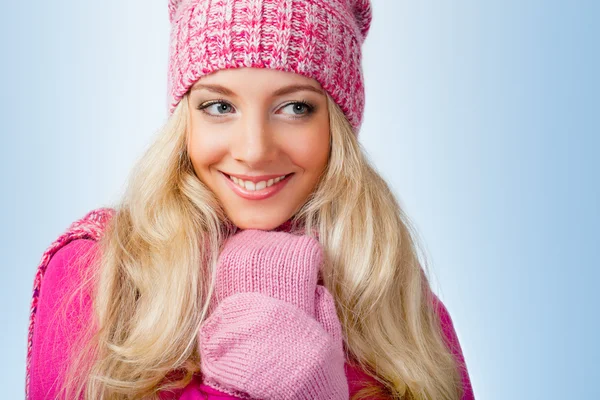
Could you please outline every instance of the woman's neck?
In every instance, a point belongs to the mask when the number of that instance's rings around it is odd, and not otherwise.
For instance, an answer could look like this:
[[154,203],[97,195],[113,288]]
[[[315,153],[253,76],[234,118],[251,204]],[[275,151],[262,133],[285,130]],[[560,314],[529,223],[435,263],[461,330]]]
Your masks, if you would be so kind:
[[[290,217],[290,218],[278,226],[270,230],[275,231],[291,232],[291,231],[293,227],[293,222],[292,224],[293,217]],[[230,221],[229,222],[230,226],[234,229],[234,232],[236,232],[241,229],[238,227]]]
[[272,230],[275,231],[279,231],[290,232],[290,231],[292,227],[292,217],[277,227]]

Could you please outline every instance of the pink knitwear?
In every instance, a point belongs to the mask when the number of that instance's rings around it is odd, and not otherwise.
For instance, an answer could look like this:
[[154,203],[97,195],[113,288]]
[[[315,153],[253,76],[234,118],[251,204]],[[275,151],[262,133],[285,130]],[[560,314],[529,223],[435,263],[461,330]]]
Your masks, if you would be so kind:
[[[92,241],[98,240],[101,236],[107,223],[114,214],[115,210],[108,208],[102,208],[91,211],[82,218],[72,223],[67,230],[56,239],[45,251],[37,268],[34,280],[30,311],[27,347],[25,388],[26,398],[30,399],[29,394],[32,362],[36,363],[36,367],[43,367],[43,363],[50,361],[49,365],[40,377],[44,380],[56,375],[58,367],[44,350],[40,348],[42,342],[48,340],[53,344],[51,339],[44,334],[40,339],[39,330],[46,331],[46,325],[50,323],[51,318],[43,314],[39,319],[44,327],[36,329],[38,305],[42,286],[50,260],[57,252],[72,241],[79,239],[88,239]],[[47,297],[44,307],[54,311],[54,307],[46,303],[56,299],[55,293],[61,288],[60,279],[65,279],[61,274],[55,278],[50,280],[49,288],[44,290],[50,293]],[[38,364],[34,354],[34,334],[37,330],[38,339],[35,350],[42,355]],[[31,399],[40,399],[43,392],[37,392]],[[65,345],[69,343],[67,338],[59,335],[55,339],[66,341]],[[35,390],[40,390],[40,381],[36,381],[33,386]],[[68,329],[70,335],[78,329]],[[55,354],[66,354],[60,351]],[[69,347],[65,346],[63,350]],[[71,276],[74,280],[75,276]]]
[[347,400],[349,396],[348,383],[345,374],[343,344],[338,320],[337,337],[332,336],[317,320],[290,303],[255,292],[235,294],[225,299],[203,325],[198,339],[201,350],[201,368],[203,372],[203,382],[212,387],[240,398],[261,399],[320,400]]
[[242,398],[263,399],[317,400],[322,399],[349,399],[348,384],[345,374],[342,329],[336,314],[334,299],[323,286],[317,284],[318,274],[322,265],[323,256],[320,243],[314,238],[282,232],[255,230],[244,230],[227,239],[220,255],[217,267],[216,293],[219,305],[201,327],[199,342],[204,383]]
[[[49,246],[42,256],[35,278],[29,327],[26,378],[26,400],[56,399],[58,388],[63,382],[68,354],[72,351],[74,341],[92,316],[91,303],[91,293],[84,292],[72,297],[64,309],[59,307],[61,301],[66,299],[80,282],[81,273],[91,266],[90,262],[97,253],[97,241],[101,236],[106,223],[114,213],[114,209],[102,208],[90,212],[75,222]],[[434,306],[439,316],[444,336],[448,345],[460,366],[464,393],[462,400],[473,400],[474,396],[462,350],[446,306],[433,294]],[[239,398],[206,385],[200,373],[183,389],[159,392],[161,399],[202,400],[231,400]],[[346,359],[344,365],[350,397],[367,383],[378,385],[376,381],[357,366],[350,359]],[[324,309],[326,315],[331,315],[333,311],[327,311],[325,306],[315,306],[316,326],[311,318],[303,321],[310,321],[315,331],[320,332],[321,327],[330,335],[333,330],[326,320],[318,315],[320,309]],[[300,309],[292,304],[280,300],[286,308],[288,303],[293,308],[283,314],[288,317],[297,313],[306,317]],[[327,301],[323,301],[318,297],[331,295],[317,290],[315,304],[332,304]],[[235,312],[232,307],[227,312],[215,313],[223,318]],[[274,374],[281,374],[281,370],[274,370]],[[277,308],[280,304],[273,298]],[[225,351],[232,350],[223,345]],[[299,396],[309,396],[305,393]]]
[[315,292],[323,256],[320,243],[316,239],[306,236],[295,235],[285,232],[271,232],[251,229],[240,231],[227,239],[220,254],[217,272],[215,293],[217,302],[236,293],[249,292],[256,292],[265,294],[293,304],[309,315],[314,315],[315,309]]
[[183,96],[198,79],[217,70],[245,67],[268,68],[300,74],[317,80],[344,112],[357,136],[362,120],[365,101],[363,75],[361,64],[361,47],[369,30],[372,17],[370,0],[170,0],[169,5],[169,14],[171,25],[168,76],[168,109],[171,114]]

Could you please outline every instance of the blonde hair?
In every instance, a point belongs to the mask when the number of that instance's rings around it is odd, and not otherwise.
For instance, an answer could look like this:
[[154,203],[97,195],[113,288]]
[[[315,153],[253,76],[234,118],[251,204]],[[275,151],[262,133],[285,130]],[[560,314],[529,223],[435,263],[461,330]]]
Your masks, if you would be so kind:
[[[233,233],[232,226],[215,196],[195,175],[186,147],[189,122],[188,99],[186,95],[133,170],[126,192],[98,244],[100,253],[97,268],[90,268],[90,277],[84,280],[93,294],[93,313],[97,323],[90,323],[77,344],[62,388],[66,398],[107,399],[158,399],[158,390],[185,387],[199,370],[200,360],[196,344],[198,327],[206,317],[214,286],[213,273],[223,240]],[[374,395],[402,399],[460,399],[461,380],[457,362],[445,344],[439,320],[434,311],[425,266],[420,264],[412,226],[386,183],[369,163],[346,118],[335,102],[328,97],[332,146],[328,165],[312,194],[293,217],[294,222],[302,221],[306,233],[317,231],[325,253],[324,284],[334,296],[350,361],[380,382],[384,390],[365,386],[353,399]]]

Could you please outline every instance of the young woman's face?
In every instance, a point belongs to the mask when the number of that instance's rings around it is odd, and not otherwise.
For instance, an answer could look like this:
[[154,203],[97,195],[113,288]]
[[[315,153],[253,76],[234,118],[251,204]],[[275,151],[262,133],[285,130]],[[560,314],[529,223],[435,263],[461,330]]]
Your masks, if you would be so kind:
[[[188,150],[195,172],[199,179],[213,191],[221,202],[229,218],[241,229],[273,229],[289,219],[305,202],[317,183],[327,164],[330,144],[329,119],[326,96],[318,81],[297,74],[264,68],[239,68],[222,70],[199,79],[190,90],[189,107],[191,122]],[[276,181],[284,175],[284,180]]]

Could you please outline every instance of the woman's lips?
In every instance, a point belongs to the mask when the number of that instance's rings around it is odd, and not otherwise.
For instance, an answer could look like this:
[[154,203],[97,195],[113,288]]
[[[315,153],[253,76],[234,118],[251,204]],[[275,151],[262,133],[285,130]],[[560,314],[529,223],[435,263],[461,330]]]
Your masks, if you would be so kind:
[[219,171],[229,187],[233,190],[236,194],[245,199],[252,200],[260,200],[268,198],[274,195],[280,191],[294,175],[294,173],[288,174],[285,178],[278,182],[273,184],[273,185],[260,190],[251,191],[246,189],[239,186],[230,179],[227,175],[220,171]]
[[277,178],[290,174],[284,174],[286,173],[268,175],[256,176],[243,175],[235,174],[227,173],[229,172],[219,171],[230,177],[232,177],[246,181],[250,181],[256,184],[257,183],[263,181],[268,181],[268,180]]

